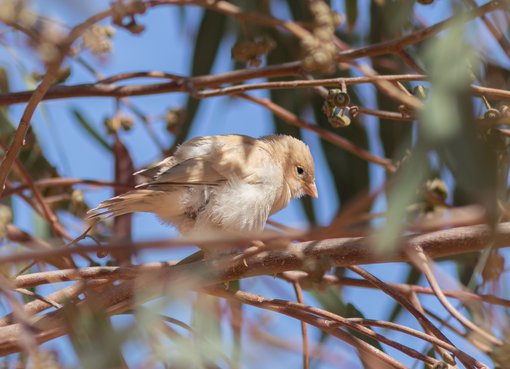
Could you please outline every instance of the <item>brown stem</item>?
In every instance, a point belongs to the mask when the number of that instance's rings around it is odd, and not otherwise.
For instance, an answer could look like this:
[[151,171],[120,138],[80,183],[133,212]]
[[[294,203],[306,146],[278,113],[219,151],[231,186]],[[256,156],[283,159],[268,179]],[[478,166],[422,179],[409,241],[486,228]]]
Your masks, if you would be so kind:
[[[443,290],[444,295],[450,297],[463,301],[470,301],[487,303],[506,307],[510,307],[510,300],[501,298],[490,294],[477,294],[466,291],[457,291]],[[336,285],[357,287],[374,289],[375,287],[366,280],[344,277],[339,277],[332,275],[324,275],[321,280],[314,282],[323,285]],[[397,283],[387,283],[393,288],[404,294],[408,294],[413,293],[420,294],[435,295],[431,288],[418,285],[403,284]],[[290,282],[299,281],[303,284],[309,282],[310,277],[308,273],[297,271],[289,271],[281,274],[281,277]]]
[[111,15],[112,9],[110,8],[89,18],[85,21],[72,29],[68,36],[60,46],[56,57],[49,65],[43,79],[32,94],[24,111],[11,144],[0,166],[0,195],[5,188],[5,182],[8,174],[21,148],[25,143],[25,138],[29,128],[31,118],[40,101],[41,101],[53,82],[57,75],[61,65],[75,40],[83,34],[87,28],[99,21]]
[[503,342],[490,333],[485,331],[463,316],[448,300],[444,294],[435,277],[430,266],[430,263],[426,255],[422,249],[418,247],[409,250],[410,258],[417,268],[419,268],[426,277],[437,298],[447,311],[464,326],[482,337],[493,345],[502,346]]
[[[302,345],[303,365],[303,369],[309,369],[309,357],[310,359],[309,346],[308,331],[307,326],[305,322],[301,321],[302,339]],[[296,281],[292,283],[296,296],[297,301],[301,304],[304,304],[303,292],[299,282]]]

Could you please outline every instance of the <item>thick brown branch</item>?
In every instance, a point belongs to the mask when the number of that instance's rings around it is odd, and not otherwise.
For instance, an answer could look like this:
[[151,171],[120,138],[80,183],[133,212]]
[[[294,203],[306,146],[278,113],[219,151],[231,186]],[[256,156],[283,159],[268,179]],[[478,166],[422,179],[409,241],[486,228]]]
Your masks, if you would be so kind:
[[[232,271],[232,279],[256,275],[259,274],[244,274],[245,269],[253,270],[257,266],[266,270],[265,274],[276,274],[287,270],[300,269],[303,265],[303,260],[296,255],[301,255],[306,258],[321,259],[323,255],[328,255],[334,265],[341,266],[389,262],[408,261],[408,257],[402,252],[382,255],[374,254],[373,246],[377,247],[376,239],[355,237],[312,241],[293,244],[289,250],[278,250],[251,258],[250,268],[246,267]],[[484,225],[476,225],[437,231],[422,235],[408,237],[403,240],[403,244],[408,247],[421,246],[430,258],[439,258],[463,253],[480,251],[485,247],[492,234],[490,229]],[[168,248],[207,242],[202,239],[198,240],[190,239],[173,240],[144,242],[145,243],[128,243],[124,242],[105,245],[99,245],[95,244],[43,251],[22,253],[0,256],[0,264],[34,260],[56,256],[65,256],[73,254],[87,254],[100,252],[135,253],[142,250]],[[495,235],[494,247],[510,247],[510,222],[498,224]],[[247,244],[250,237],[245,238],[225,238],[225,242],[240,244]],[[276,236],[258,237],[269,242]]]
[[[362,263],[379,263],[385,261],[406,261],[406,254],[402,252],[382,257],[373,253],[371,246],[374,240],[359,238],[342,239],[306,242],[291,245],[291,249],[267,252],[246,258],[233,265],[224,264],[229,258],[208,262],[204,261],[181,265],[152,264],[144,267],[95,267],[82,270],[65,270],[21,276],[16,279],[16,287],[26,287],[59,280],[59,274],[61,280],[105,279],[113,278],[117,280],[141,278],[143,289],[152,286],[159,289],[151,295],[156,297],[165,292],[165,281],[171,281],[174,286],[182,281],[182,285],[209,287],[221,282],[260,275],[271,275],[285,271],[310,268],[314,262],[323,262],[327,259],[331,260],[331,265],[352,265]],[[408,247],[421,246],[427,254],[434,258],[473,251],[481,250],[491,238],[491,231],[489,227],[481,225],[450,229],[407,238],[404,243]],[[135,291],[132,284],[124,284],[107,290],[102,301],[106,306],[114,305],[117,307],[108,311],[112,313],[125,310],[131,306],[128,302],[117,305],[121,302],[130,301]],[[34,325],[53,328],[49,330],[43,330],[35,337],[40,343],[65,333],[62,329],[57,317],[53,313],[37,319]],[[6,354],[19,350],[19,328],[15,325],[0,329],[0,354]],[[497,248],[510,245],[510,222],[498,225],[494,244]],[[78,250],[66,249],[54,251],[70,253]],[[214,272],[215,265],[221,265],[220,271]],[[88,247],[75,246],[82,252]],[[197,275],[197,270],[204,271],[202,276]],[[157,283],[149,282],[156,279]]]

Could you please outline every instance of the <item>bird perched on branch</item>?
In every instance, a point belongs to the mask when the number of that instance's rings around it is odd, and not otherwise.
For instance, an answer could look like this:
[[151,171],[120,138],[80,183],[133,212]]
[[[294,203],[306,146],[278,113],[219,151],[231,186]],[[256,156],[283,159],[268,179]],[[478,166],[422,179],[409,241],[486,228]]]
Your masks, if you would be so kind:
[[225,135],[196,137],[180,145],[174,154],[153,166],[135,173],[148,179],[146,183],[140,184],[136,189],[102,202],[99,206],[88,212],[88,218],[97,220],[102,216],[117,216],[134,212],[152,212],[164,221],[176,226],[182,234],[188,234],[198,232],[227,232],[233,234],[242,234],[262,231],[269,216],[287,206],[290,200],[307,194],[315,198],[318,197],[314,174],[314,162],[308,146],[302,141],[287,135],[270,135],[258,139],[240,135]]

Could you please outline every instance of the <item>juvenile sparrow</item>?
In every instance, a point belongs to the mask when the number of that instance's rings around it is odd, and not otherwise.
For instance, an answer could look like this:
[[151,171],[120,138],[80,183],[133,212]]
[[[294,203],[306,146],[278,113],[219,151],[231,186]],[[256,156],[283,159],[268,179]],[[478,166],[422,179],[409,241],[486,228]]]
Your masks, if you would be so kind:
[[286,135],[270,135],[258,139],[241,135],[225,135],[196,137],[180,145],[175,154],[153,166],[135,173],[148,179],[146,183],[140,184],[136,189],[102,202],[99,206],[88,212],[88,219],[97,219],[103,215],[116,216],[134,212],[152,212],[164,221],[176,226],[182,234],[219,231],[237,234],[262,231],[269,216],[287,206],[290,200],[307,194],[317,199],[318,195],[314,175],[314,162],[308,146],[300,140]]

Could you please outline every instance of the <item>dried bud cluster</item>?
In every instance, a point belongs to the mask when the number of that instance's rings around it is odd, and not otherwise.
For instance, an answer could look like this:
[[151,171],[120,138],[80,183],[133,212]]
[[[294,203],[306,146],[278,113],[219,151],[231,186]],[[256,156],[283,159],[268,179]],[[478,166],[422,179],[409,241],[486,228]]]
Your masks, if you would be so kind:
[[94,25],[84,32],[82,37],[83,41],[83,47],[90,49],[92,53],[98,55],[105,54],[111,52],[112,48],[111,39],[116,31],[112,27],[108,26]]
[[346,91],[338,89],[330,89],[323,105],[322,109],[327,118],[329,123],[335,128],[346,127],[350,125],[351,121],[347,113],[352,117],[356,117],[359,113],[359,106],[350,106],[350,96]]
[[250,66],[258,67],[261,63],[260,57],[268,53],[277,46],[273,39],[265,38],[259,38],[252,40],[242,40],[237,42],[233,47],[231,51],[232,57],[235,60],[241,62],[246,62]]
[[4,238],[6,236],[7,232],[7,225],[11,223],[12,221],[12,212],[10,208],[11,207],[5,206],[7,205],[0,204],[0,240]]
[[71,198],[69,210],[72,214],[74,214],[78,216],[82,216],[87,212],[88,208],[85,202],[83,192],[82,190],[73,190],[72,195],[71,193]]
[[[427,87],[421,85],[417,85],[413,90],[413,95],[417,98],[422,101],[424,101],[428,98],[429,91]],[[402,104],[398,107],[399,112],[401,113],[403,118],[414,119],[416,115],[416,112],[411,108],[406,105]]]
[[[139,34],[145,30],[145,26],[137,23],[134,14],[142,14],[146,12],[147,6],[143,1],[136,0],[126,3],[121,0],[119,0],[112,4],[112,12],[113,10],[112,20],[114,24],[125,29],[134,34]],[[126,22],[125,18],[129,19]]]
[[436,178],[432,180],[428,180],[425,185],[426,192],[433,193],[436,195],[443,201],[447,200],[448,194],[448,189],[444,181],[438,178]]
[[15,23],[24,24],[25,26],[29,26],[33,25],[36,21],[37,17],[35,13],[31,12],[24,2],[17,0],[2,0],[0,3],[0,18],[3,22],[10,23]]
[[183,122],[185,118],[185,113],[186,113],[185,109],[181,108],[170,108],[163,117],[166,123],[166,128],[169,133],[176,134],[179,132]]
[[306,69],[312,71],[318,71],[324,73],[332,73],[335,68],[335,61],[336,47],[334,43],[335,31],[341,20],[339,14],[332,11],[324,1],[320,0],[311,1],[310,10],[314,17],[313,36],[302,39],[302,45],[305,55],[303,59],[303,64]]
[[133,118],[129,115],[119,113],[112,118],[104,118],[104,124],[109,134],[114,134],[120,129],[127,131],[131,130],[131,129],[134,124]]

